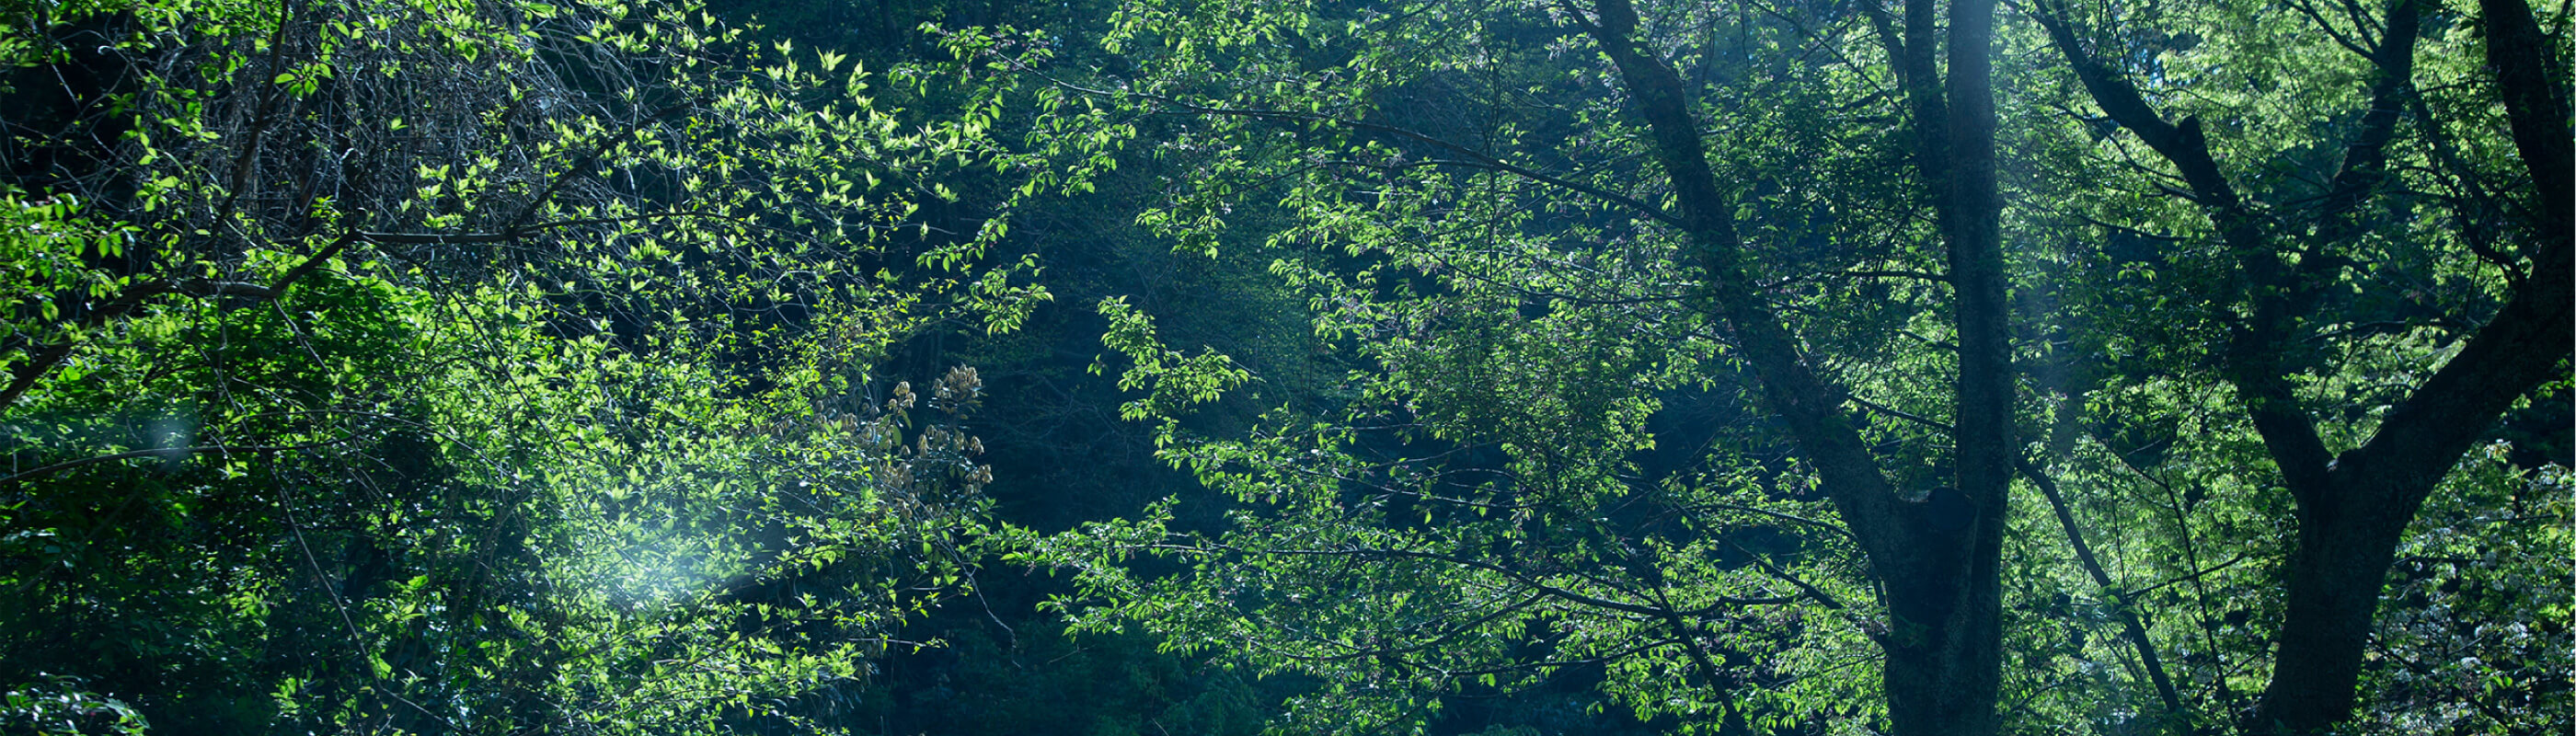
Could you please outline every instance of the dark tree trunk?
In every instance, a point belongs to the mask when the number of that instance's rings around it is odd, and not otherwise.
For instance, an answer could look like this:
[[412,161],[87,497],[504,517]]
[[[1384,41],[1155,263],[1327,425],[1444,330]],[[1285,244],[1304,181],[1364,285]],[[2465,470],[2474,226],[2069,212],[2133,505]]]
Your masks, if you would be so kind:
[[2377,434],[2361,448],[2344,453],[2329,471],[2327,488],[2300,501],[2300,542],[2291,560],[2284,621],[2272,680],[2255,719],[2258,729],[2294,734],[2322,733],[2351,716],[2364,653],[2383,582],[2404,529],[2442,478],[2518,397],[2547,380],[2564,375],[2565,360],[2576,346],[2576,287],[2568,232],[2562,231],[2544,243],[2523,288],[2446,366],[2405,402],[2392,410]]
[[[2000,574],[2002,530],[2015,451],[2011,441],[2016,383],[2009,343],[2010,327],[1999,226],[1990,48],[1994,16],[1993,0],[1953,0],[1949,7],[1944,93],[1933,102],[1930,33],[1909,34],[1907,56],[1918,64],[1904,75],[1921,93],[1917,106],[1918,162],[1935,198],[1935,209],[1946,243],[1960,349],[1955,387],[1958,501],[1972,506],[1974,522],[1957,529],[1926,528],[1918,537],[1936,541],[1925,569],[1899,572],[1913,577],[1906,586],[1889,586],[1891,608],[1901,623],[1929,625],[1920,641],[1900,631],[1889,641],[1885,675],[1892,724],[1897,734],[1992,734],[1998,730],[1997,702],[2000,682]],[[1930,28],[1930,1],[1909,2],[1908,28]],[[1944,490],[1927,501],[1937,514]]]
[[2313,512],[2303,513],[2298,543],[2289,563],[2285,615],[2273,677],[2257,712],[2254,732],[2319,733],[2350,716],[2366,643],[2397,535],[2370,534],[2356,523],[2324,521]]

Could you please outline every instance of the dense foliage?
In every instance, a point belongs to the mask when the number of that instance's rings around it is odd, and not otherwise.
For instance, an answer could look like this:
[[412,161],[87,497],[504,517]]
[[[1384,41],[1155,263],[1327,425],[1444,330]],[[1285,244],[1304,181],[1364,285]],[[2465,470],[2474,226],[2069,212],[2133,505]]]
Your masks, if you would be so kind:
[[[87,714],[16,705],[12,729],[90,727],[118,718],[179,731],[686,731],[810,715],[795,696],[862,675],[904,618],[961,589],[960,533],[980,522],[989,473],[965,424],[982,390],[972,368],[924,376],[920,388],[870,372],[889,346],[934,324],[1006,328],[1045,292],[977,259],[1000,232],[929,238],[915,211],[947,191],[940,179],[993,160],[970,111],[927,125],[873,105],[868,74],[829,52],[757,48],[685,6],[393,3],[69,6],[12,31],[13,94],[56,116],[12,120],[10,403],[4,672],[13,700],[122,702]],[[58,91],[40,77],[70,71],[90,76]]]
[[2568,10],[2504,0],[2090,2],[1068,2],[74,0],[13,7],[0,37],[0,290],[10,328],[0,350],[0,731],[330,733],[2550,733],[2576,725],[2576,485],[2569,370],[2576,182],[2570,170]]

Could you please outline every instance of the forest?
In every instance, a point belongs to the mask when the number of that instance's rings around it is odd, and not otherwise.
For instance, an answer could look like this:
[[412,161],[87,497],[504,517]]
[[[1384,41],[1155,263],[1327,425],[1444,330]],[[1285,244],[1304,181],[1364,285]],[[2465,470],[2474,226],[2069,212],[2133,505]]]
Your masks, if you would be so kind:
[[2576,714],[2576,168],[2570,3],[2474,0],[9,0],[0,3],[0,452],[0,734],[1701,735],[2234,736],[2569,734]]

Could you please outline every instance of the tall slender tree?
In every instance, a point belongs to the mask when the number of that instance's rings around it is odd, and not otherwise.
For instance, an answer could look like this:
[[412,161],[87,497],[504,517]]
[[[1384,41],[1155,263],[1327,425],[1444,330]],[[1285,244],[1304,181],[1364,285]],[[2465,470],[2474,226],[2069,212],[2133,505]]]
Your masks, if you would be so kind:
[[[1976,0],[1949,3],[1947,41],[1936,30],[1936,3],[1926,0],[1907,3],[1903,40],[1892,39],[1913,113],[1915,165],[1931,192],[1947,256],[1959,355],[1954,394],[1957,487],[1936,490],[1920,504],[1902,503],[1856,428],[1846,389],[1808,368],[1811,358],[1749,279],[1732,203],[1711,172],[1688,91],[1671,66],[1638,45],[1635,8],[1626,0],[1601,0],[1591,21],[1577,21],[1613,61],[1649,128],[1709,301],[1763,385],[1768,407],[1783,419],[1862,548],[1884,591],[1891,631],[1878,639],[1886,652],[1884,675],[1891,725],[1898,734],[1994,734],[2001,658],[1999,573],[2006,504],[2016,449],[2012,443],[2015,390],[1996,186],[1991,52],[1994,5]],[[1947,75],[1932,61],[1946,47]]]

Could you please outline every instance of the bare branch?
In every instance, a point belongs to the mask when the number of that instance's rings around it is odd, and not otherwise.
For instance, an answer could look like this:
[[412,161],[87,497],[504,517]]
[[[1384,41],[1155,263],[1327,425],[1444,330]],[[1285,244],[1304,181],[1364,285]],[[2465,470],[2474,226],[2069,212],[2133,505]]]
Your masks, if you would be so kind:
[[185,457],[199,453],[234,454],[263,454],[316,448],[345,443],[351,440],[354,436],[312,443],[278,446],[236,446],[223,444],[137,450],[55,463],[0,478],[0,486],[82,466],[123,460],[153,457]]

